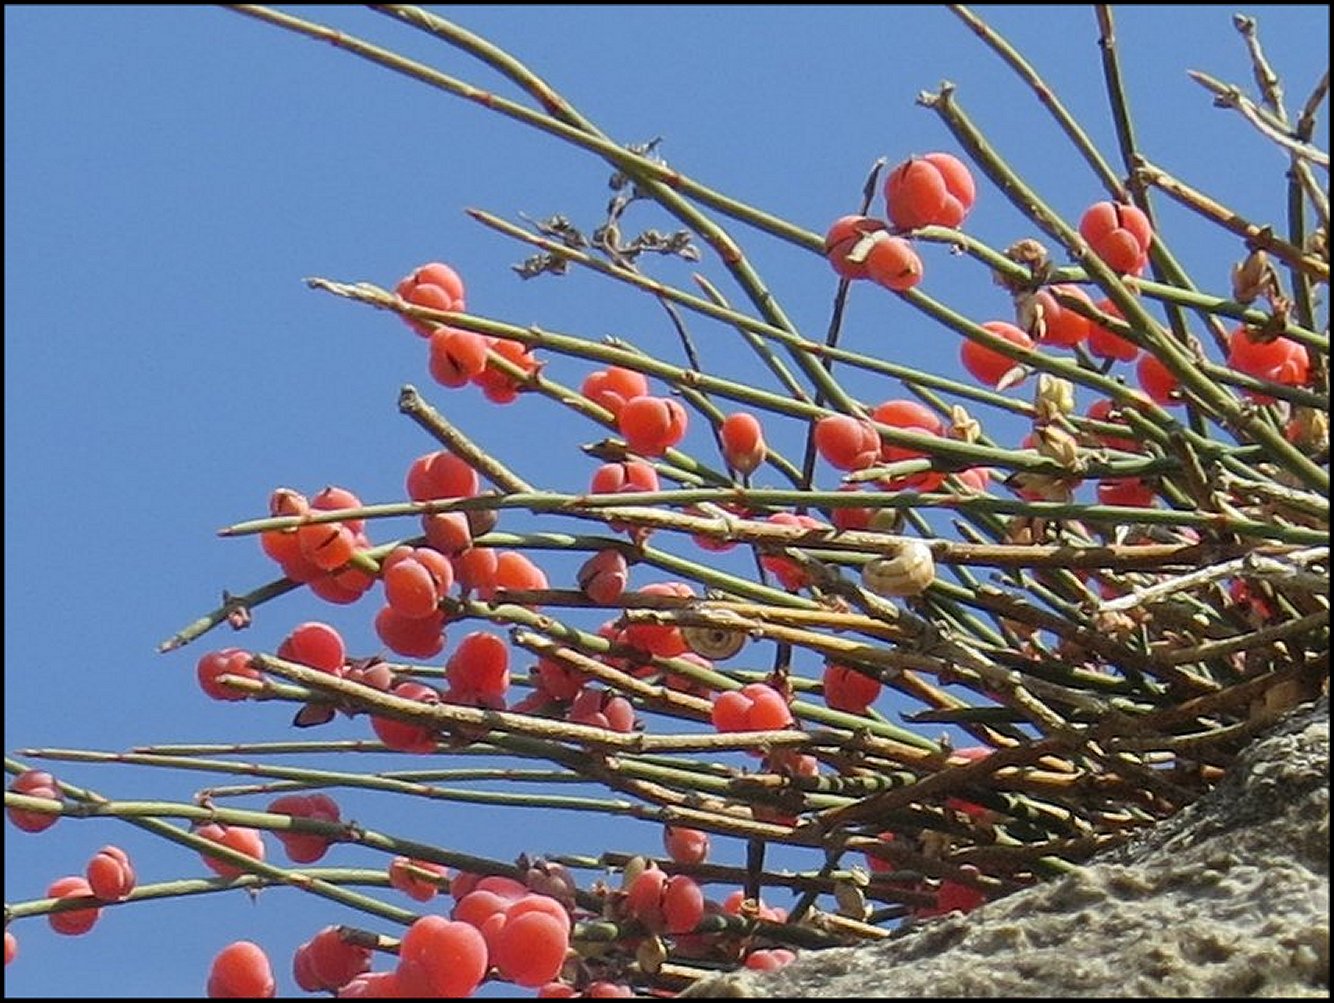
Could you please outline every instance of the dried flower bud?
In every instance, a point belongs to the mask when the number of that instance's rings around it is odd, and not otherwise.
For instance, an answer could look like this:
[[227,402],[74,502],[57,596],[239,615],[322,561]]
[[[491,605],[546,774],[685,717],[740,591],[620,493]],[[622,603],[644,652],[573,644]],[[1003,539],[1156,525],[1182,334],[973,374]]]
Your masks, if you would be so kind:
[[950,416],[951,420],[948,437],[968,443],[976,443],[980,439],[982,432],[981,423],[970,415],[968,411],[960,405],[955,404],[951,406]]
[[863,891],[852,882],[844,880],[839,880],[834,883],[834,893],[840,914],[858,921],[864,921],[869,914],[870,910]]
[[1287,428],[1287,438],[1298,448],[1310,454],[1317,454],[1328,450],[1330,432],[1328,412],[1305,406],[1295,406]]
[[1249,304],[1263,296],[1279,293],[1280,289],[1277,271],[1264,250],[1256,248],[1243,261],[1232,266],[1233,299],[1242,304]]
[[636,950],[636,960],[641,970],[648,975],[653,975],[657,973],[668,958],[668,950],[662,939],[655,935],[642,940]]
[[1078,443],[1074,436],[1060,428],[1050,425],[1043,425],[1034,430],[1039,453],[1046,457],[1054,460],[1066,469],[1076,473],[1082,472],[1086,466],[1079,454]]
[[1007,479],[1005,483],[1026,499],[1052,502],[1069,503],[1073,498],[1073,487],[1075,482],[1066,477],[1020,470]]
[[925,591],[935,577],[934,559],[930,548],[924,542],[917,540],[905,540],[894,557],[874,558],[863,567],[862,578],[864,586],[873,593],[885,597],[918,595]]
[[1050,260],[1048,251],[1040,242],[1032,238],[1024,238],[1007,247],[1004,253],[1010,260],[1029,268],[1032,274],[1032,279],[1019,282],[999,272],[994,273],[994,278],[997,284],[1015,291],[1024,289],[1033,282],[1040,283],[1047,277],[1050,270]]
[[1038,378],[1034,404],[1037,411],[1037,419],[1041,422],[1050,422],[1060,415],[1069,415],[1075,411],[1075,395],[1074,386],[1071,381],[1042,372]]

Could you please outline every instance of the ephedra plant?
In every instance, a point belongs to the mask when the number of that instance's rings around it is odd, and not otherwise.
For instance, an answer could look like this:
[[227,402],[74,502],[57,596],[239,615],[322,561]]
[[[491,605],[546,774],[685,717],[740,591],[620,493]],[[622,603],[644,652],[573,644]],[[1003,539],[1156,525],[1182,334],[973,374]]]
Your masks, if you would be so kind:
[[[1292,116],[1250,19],[1236,19],[1254,66],[1259,96],[1197,72],[1196,79],[1289,162],[1286,221],[1251,220],[1154,164],[1135,144],[1110,9],[1095,9],[1117,149],[1106,157],[1028,62],[971,10],[953,10],[1041,99],[1088,168],[1088,210],[1065,220],[1013,168],[949,83],[917,99],[944,126],[940,151],[886,151],[845,215],[816,233],[705,186],[643,146],[615,142],[516,57],[437,15],[397,5],[375,8],[509,79],[531,98],[516,102],[329,27],[258,6],[235,10],[466,99],[602,158],[614,173],[606,218],[583,227],[562,215],[522,225],[473,209],[473,219],[521,244],[520,276],[542,280],[584,269],[660,303],[678,349],[670,354],[469,311],[467,260],[435,260],[380,284],[315,277],[310,287],[399,318],[366,320],[422,342],[424,366],[398,405],[435,443],[403,461],[406,499],[368,505],[344,487],[273,489],[267,514],[228,526],[223,536],[258,538],[271,579],[181,629],[162,649],[197,648],[197,685],[242,715],[291,705],[271,745],[151,748],[129,753],[27,749],[6,760],[10,822],[37,833],[64,817],[118,819],[197,853],[176,881],[139,886],[129,855],[112,844],[41,899],[7,905],[6,963],[23,924],[45,917],[62,934],[89,933],[108,905],[273,886],[326,899],[363,917],[313,930],[294,957],[271,957],[261,943],[223,943],[206,981],[209,996],[273,996],[276,970],[290,967],[300,989],[351,996],[468,996],[490,979],[551,996],[672,995],[714,970],[780,967],[804,952],[867,941],[1056,877],[1180,809],[1214,786],[1250,735],[1328,686],[1328,155],[1312,142],[1328,75]],[[467,803],[626,816],[661,830],[661,850],[615,849],[590,825],[587,853],[496,859],[464,839],[412,840],[341,810],[340,790]],[[570,493],[526,480],[522,453],[467,436],[449,415],[509,405],[522,394],[578,414],[594,443],[540,443],[588,467],[587,489]],[[906,317],[959,345],[957,371],[930,373],[841,345],[859,297],[897,297]],[[60,760],[244,775],[246,783],[204,788],[192,803],[130,801],[60,781]],[[827,331],[800,331],[744,250],[760,240],[794,244],[837,290]],[[272,653],[213,632],[282,614],[282,596],[301,588],[330,603],[329,620],[372,619],[381,649],[352,652],[331,622],[299,622]],[[1211,275],[1187,276],[1154,212],[1174,201],[1232,237],[1235,259]],[[933,244],[953,249],[1013,299],[1006,317],[966,317],[932,280]],[[745,381],[704,365],[693,327],[716,322],[761,364],[766,379]],[[970,216],[983,196],[1009,199],[1029,224],[1002,248],[969,235]],[[658,255],[704,261],[692,290],[653,277]],[[363,770],[354,752],[398,753],[402,770]],[[869,372],[896,392],[860,400],[847,384]],[[673,233],[635,226],[650,202],[677,221]],[[560,356],[581,368],[578,384],[557,382],[543,365]],[[320,741],[318,730],[349,717],[359,740]],[[743,862],[710,859],[722,841],[744,846]]]

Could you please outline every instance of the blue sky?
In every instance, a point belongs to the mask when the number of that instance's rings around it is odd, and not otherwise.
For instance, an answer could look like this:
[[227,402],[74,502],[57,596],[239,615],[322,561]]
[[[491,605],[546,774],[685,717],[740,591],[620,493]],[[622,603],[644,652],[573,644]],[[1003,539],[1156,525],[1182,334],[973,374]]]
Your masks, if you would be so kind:
[[[156,643],[215,604],[222,589],[243,592],[273,576],[254,540],[218,540],[216,528],[262,514],[272,488],[346,485],[370,502],[400,499],[407,464],[433,445],[394,408],[399,386],[412,381],[465,430],[537,485],[581,490],[594,465],[574,447],[602,434],[539,398],[496,409],[473,388],[444,392],[425,373],[425,346],[395,318],[304,288],[309,275],[389,285],[425,260],[450,261],[465,277],[472,312],[591,336],[618,335],[659,353],[676,351],[661,310],[641,296],[586,274],[521,282],[509,269],[526,251],[471,222],[461,210],[473,205],[512,219],[560,212],[591,230],[606,204],[608,168],[594,157],[340,52],[217,8],[5,8],[5,614],[5,745],[122,749],[149,742],[258,740],[288,735],[288,708],[215,705],[197,691],[192,670],[199,653],[229,643],[271,650],[293,624],[316,617],[336,624],[359,655],[379,648],[370,623],[379,595],[342,609],[297,593],[260,610],[248,635],[214,635],[183,652],[157,656]],[[618,142],[661,138],[669,162],[699,180],[818,232],[854,207],[871,161],[955,147],[938,118],[912,103],[917,92],[950,78],[964,107],[1051,205],[1072,218],[1103,193],[1026,89],[942,7],[459,7],[441,11],[524,59]],[[288,994],[290,951],[324,924],[358,918],[296,893],[269,890],[253,902],[241,892],[109,910],[88,937],[56,938],[41,920],[16,924],[21,958],[4,973],[7,996],[150,996],[200,995],[209,959],[227,941],[251,937],[269,949]],[[1119,34],[1140,145],[1156,162],[1259,221],[1282,221],[1284,158],[1184,75],[1192,67],[1250,87],[1250,67],[1226,6],[1123,8]],[[657,848],[657,827],[593,823],[587,816],[432,806],[413,810],[347,794],[345,812],[401,834],[494,854]],[[1089,8],[1016,6],[989,9],[986,16],[1028,56],[1111,159],[1116,157]],[[39,838],[5,829],[5,900],[32,899],[108,841],[128,848],[144,883],[202,873],[196,858],[112,822],[66,820]],[[854,289],[845,343],[922,368],[956,371],[958,342],[877,289]],[[733,229],[797,326],[822,337],[836,280],[819,258],[736,224]],[[1263,6],[1260,32],[1295,104],[1327,67],[1328,7]],[[425,36],[365,10],[312,7],[299,11],[511,95],[507,82]],[[926,289],[978,320],[1009,318],[1007,298],[972,264],[928,248]],[[1224,290],[1235,247],[1173,206],[1160,207],[1169,242],[1203,287]],[[189,797],[201,776],[58,765],[57,775],[118,798]],[[1022,217],[986,185],[967,228],[998,247],[1030,233]],[[706,368],[751,375],[729,330],[697,322]],[[850,380],[853,392],[872,401],[900,394],[885,381]],[[547,374],[576,385],[592,365],[556,359]],[[692,267],[664,261],[654,274],[685,287]],[[365,719],[330,727],[329,735],[363,736]],[[740,300],[713,260],[697,266]],[[671,222],[645,207],[633,219],[668,229]],[[342,847],[329,861],[374,865]],[[377,542],[413,525],[371,527]],[[773,431],[789,447],[798,428]]]

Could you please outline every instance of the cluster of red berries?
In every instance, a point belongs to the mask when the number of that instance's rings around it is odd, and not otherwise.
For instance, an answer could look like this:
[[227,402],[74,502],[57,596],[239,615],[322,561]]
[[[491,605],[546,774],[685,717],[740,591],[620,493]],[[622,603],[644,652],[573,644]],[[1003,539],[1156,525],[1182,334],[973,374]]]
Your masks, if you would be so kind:
[[[421,337],[429,339],[429,371],[436,381],[447,388],[458,388],[471,383],[481,388],[487,399],[500,405],[516,400],[525,379],[537,373],[540,365],[526,347],[514,341],[489,337],[472,331],[404,316],[405,322]],[[441,311],[462,312],[466,308],[464,283],[455,270],[443,263],[435,262],[419,267],[397,284],[396,292],[407,304]],[[505,369],[501,363],[516,367],[521,375],[517,377]]]
[[[976,200],[976,186],[966,165],[948,153],[932,153],[910,159],[895,167],[887,177],[884,188],[887,216],[895,231],[904,232],[931,225],[958,228]],[[825,253],[836,273],[848,280],[868,279],[900,293],[916,286],[923,276],[922,262],[908,239],[891,231],[885,221],[869,216],[844,216],[831,225],[825,239]]]

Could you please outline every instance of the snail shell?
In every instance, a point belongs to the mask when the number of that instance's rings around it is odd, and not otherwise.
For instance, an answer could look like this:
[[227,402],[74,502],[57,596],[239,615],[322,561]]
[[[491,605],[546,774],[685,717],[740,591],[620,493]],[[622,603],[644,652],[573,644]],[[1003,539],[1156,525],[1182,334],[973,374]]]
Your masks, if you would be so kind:
[[921,594],[935,578],[935,567],[932,552],[924,542],[917,540],[906,540],[893,557],[882,557],[871,560],[863,567],[862,578],[864,586],[873,593],[882,596],[909,596]]
[[681,628],[682,635],[689,648],[698,655],[713,660],[720,660],[732,657],[740,651],[745,642],[745,636],[742,632],[721,627],[701,626],[687,626]]

